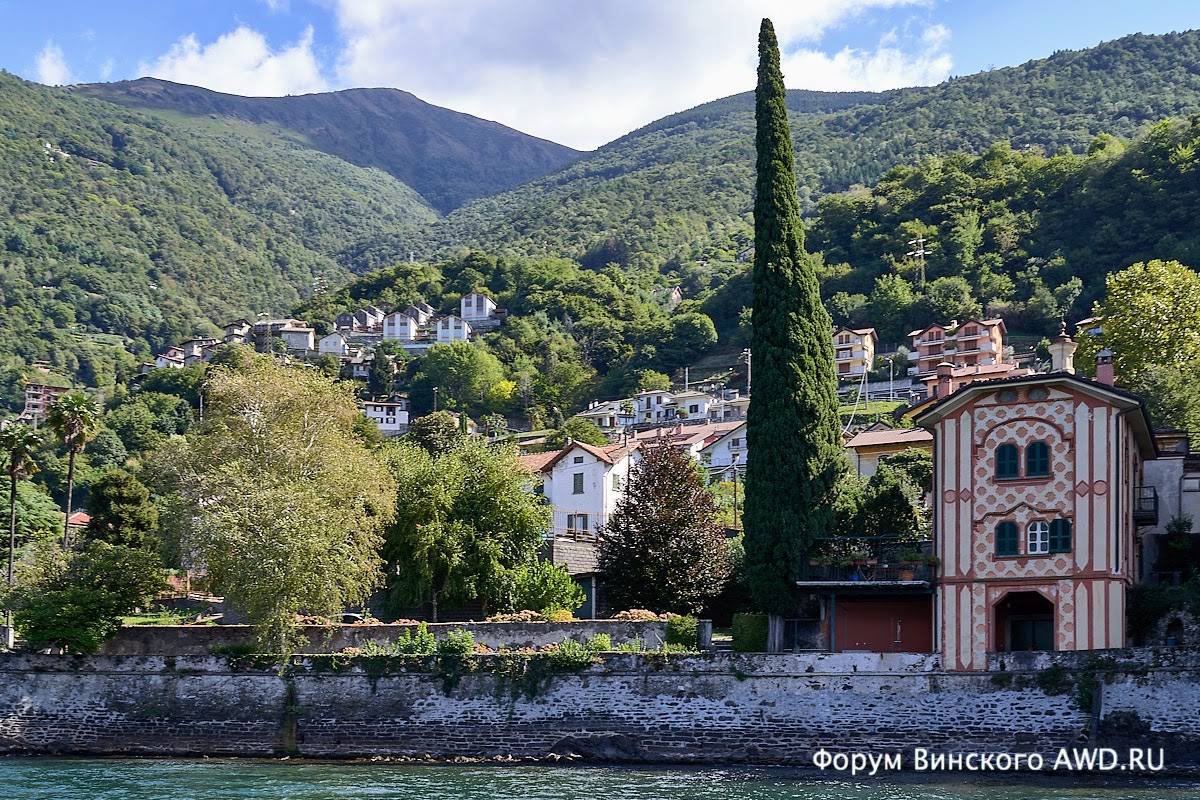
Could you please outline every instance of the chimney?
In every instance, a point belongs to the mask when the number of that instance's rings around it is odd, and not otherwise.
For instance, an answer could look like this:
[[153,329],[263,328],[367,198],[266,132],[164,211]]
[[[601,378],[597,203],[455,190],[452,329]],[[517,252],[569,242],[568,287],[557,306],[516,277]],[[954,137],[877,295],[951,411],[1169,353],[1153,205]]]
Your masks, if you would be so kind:
[[952,393],[952,378],[954,366],[951,362],[941,362],[936,366],[937,384],[935,391],[935,397],[939,398],[944,398],[948,396]]
[[1101,383],[1111,386],[1115,385],[1115,380],[1113,362],[1113,355],[1112,351],[1105,347],[1096,354],[1096,380]]
[[1073,363],[1074,354],[1078,345],[1067,335],[1065,321],[1060,323],[1060,333],[1053,339],[1049,348],[1051,356],[1051,372],[1063,372],[1074,374],[1075,370]]

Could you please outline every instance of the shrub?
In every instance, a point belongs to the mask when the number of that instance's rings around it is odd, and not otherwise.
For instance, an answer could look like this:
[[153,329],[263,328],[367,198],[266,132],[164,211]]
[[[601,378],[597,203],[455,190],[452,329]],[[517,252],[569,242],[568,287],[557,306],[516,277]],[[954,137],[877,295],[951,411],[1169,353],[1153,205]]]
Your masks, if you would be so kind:
[[661,621],[661,617],[654,612],[644,609],[631,609],[617,613],[612,616],[612,620],[623,621]]
[[610,651],[613,649],[610,634],[604,633],[598,633],[591,636],[587,643],[588,650],[594,653]]
[[415,630],[405,630],[397,639],[393,646],[395,653],[402,655],[411,655],[424,656],[433,655],[437,649],[435,637],[428,629],[426,623],[420,622]]
[[691,616],[674,616],[667,620],[666,645],[679,645],[685,650],[697,650],[699,645],[698,632],[698,619]]
[[475,642],[473,634],[469,631],[463,630],[453,630],[448,633],[445,638],[437,642],[436,649],[439,655],[467,655],[475,652]]
[[571,639],[565,639],[549,652],[549,661],[556,670],[571,671],[578,671],[593,663],[593,652],[589,647]]
[[545,618],[550,622],[570,622],[575,620],[573,613],[569,610],[565,608],[559,608],[545,611]]
[[500,613],[492,615],[486,618],[486,622],[543,622],[547,621],[546,616],[538,612],[529,610],[523,610],[518,612],[506,613]]
[[629,641],[613,646],[611,651],[618,652],[624,652],[639,653],[645,651],[645,643],[640,637],[636,637]]
[[767,614],[743,614],[734,614],[732,622],[732,649],[736,652],[763,652],[767,651],[769,623]]

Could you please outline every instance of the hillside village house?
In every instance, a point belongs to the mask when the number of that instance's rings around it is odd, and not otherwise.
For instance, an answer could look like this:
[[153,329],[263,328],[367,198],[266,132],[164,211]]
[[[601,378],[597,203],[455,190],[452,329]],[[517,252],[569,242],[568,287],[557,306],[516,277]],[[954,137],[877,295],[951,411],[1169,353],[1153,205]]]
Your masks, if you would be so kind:
[[930,432],[921,428],[890,428],[881,424],[874,424],[856,434],[846,442],[846,452],[852,466],[860,477],[870,478],[877,472],[879,463],[912,447],[933,454],[933,437]]
[[525,455],[520,457],[522,464],[532,473],[541,476],[543,494],[553,511],[550,535],[589,540],[595,538],[596,532],[607,520],[622,495],[631,467],[640,457],[638,444],[597,446],[574,442],[556,452]]
[[988,653],[1021,650],[1083,650],[1125,646],[1125,592],[1138,575],[1138,528],[1157,522],[1157,497],[1153,487],[1143,486],[1144,465],[1157,457],[1155,441],[1140,398],[1112,386],[1111,360],[1098,359],[1097,381],[1075,376],[1072,362],[1074,345],[1063,333],[1052,346],[1057,372],[973,383],[938,401],[919,415],[915,422],[933,432],[935,451],[935,544],[941,563],[934,604],[935,638],[947,670],[984,670]]
[[19,418],[23,421],[37,421],[46,419],[50,406],[70,390],[70,381],[64,377],[55,374],[42,364],[35,364],[32,371],[25,379],[25,403]]
[[459,341],[470,341],[472,334],[472,328],[470,323],[458,316],[450,315],[436,320],[436,341],[440,344],[447,344]]
[[873,368],[878,337],[874,328],[852,329],[842,327],[833,333],[835,363],[839,380],[860,379]]
[[981,320],[969,319],[960,324],[956,319],[945,325],[935,324],[909,333],[912,343],[910,361],[914,363],[917,377],[923,378],[936,372],[937,365],[944,362],[950,363],[955,367],[991,366],[1003,363],[1003,336],[1007,331],[1001,318]]
[[412,342],[421,337],[421,324],[418,319],[405,312],[395,311],[385,316],[383,322],[383,339],[388,340],[406,342]]
[[363,402],[363,412],[365,416],[375,422],[381,434],[387,437],[397,436],[407,432],[409,425],[409,401],[407,397],[399,396],[394,396],[386,401],[369,400]]

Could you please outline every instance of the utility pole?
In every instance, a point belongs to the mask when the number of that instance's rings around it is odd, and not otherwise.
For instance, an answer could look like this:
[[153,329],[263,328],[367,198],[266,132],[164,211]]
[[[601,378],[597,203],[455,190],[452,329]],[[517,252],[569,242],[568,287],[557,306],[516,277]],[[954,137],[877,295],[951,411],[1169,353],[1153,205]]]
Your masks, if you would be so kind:
[[918,260],[918,272],[916,285],[919,289],[925,286],[925,257],[929,251],[925,248],[926,238],[920,237],[908,241],[908,245],[914,249],[906,253],[906,257],[916,257]]
[[438,410],[438,401],[439,387],[435,386],[432,391],[433,391],[433,411],[436,413]]
[[748,397],[751,393],[752,361],[752,352],[750,348],[747,348],[742,351],[740,360],[746,364],[747,370],[747,378],[746,393]]

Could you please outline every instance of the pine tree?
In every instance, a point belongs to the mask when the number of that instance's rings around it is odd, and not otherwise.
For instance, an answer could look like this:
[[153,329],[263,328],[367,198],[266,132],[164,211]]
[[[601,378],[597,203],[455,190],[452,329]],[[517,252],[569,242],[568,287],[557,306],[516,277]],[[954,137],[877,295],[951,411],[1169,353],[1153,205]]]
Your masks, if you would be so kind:
[[632,468],[624,493],[602,530],[597,557],[611,605],[615,608],[640,608],[684,614],[696,614],[723,589],[730,572],[729,550],[723,531],[716,523],[717,505],[702,483],[689,454],[664,443],[645,450],[643,459]]
[[756,605],[770,613],[786,613],[792,609],[794,581],[799,577],[814,539],[832,530],[832,491],[844,467],[838,422],[830,315],[823,305],[813,264],[805,251],[785,93],[776,38],[770,19],[764,19],[760,31],[758,85],[756,91],[757,152],[752,351],[754,380],[747,427],[748,458],[744,520],[747,579]]

